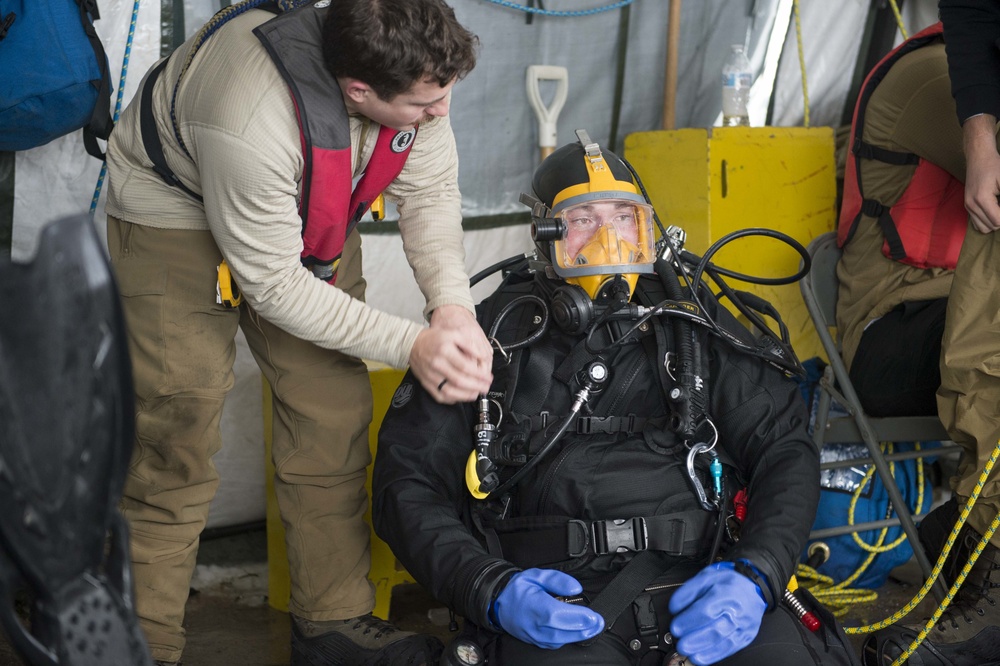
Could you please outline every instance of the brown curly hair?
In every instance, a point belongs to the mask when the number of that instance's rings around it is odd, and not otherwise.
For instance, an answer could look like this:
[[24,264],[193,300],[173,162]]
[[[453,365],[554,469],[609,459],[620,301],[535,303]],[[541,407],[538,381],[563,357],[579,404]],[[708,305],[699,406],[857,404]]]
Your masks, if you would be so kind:
[[458,22],[451,7],[442,0],[332,0],[323,27],[323,56],[329,71],[336,77],[351,77],[367,83],[381,99],[388,101],[411,88],[413,84],[428,78],[443,86],[468,74],[475,66],[479,39]]

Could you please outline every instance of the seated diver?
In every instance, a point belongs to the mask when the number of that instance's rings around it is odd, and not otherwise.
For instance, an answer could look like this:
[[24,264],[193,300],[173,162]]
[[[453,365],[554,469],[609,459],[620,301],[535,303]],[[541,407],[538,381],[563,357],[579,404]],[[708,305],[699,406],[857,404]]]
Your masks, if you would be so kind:
[[[476,404],[438,405],[408,373],[396,391],[381,429],[373,483],[373,517],[376,530],[419,583],[465,620],[463,633],[449,648],[455,663],[500,665],[657,664],[795,665],[857,663],[840,627],[808,594],[804,598],[822,620],[815,633],[807,631],[783,596],[810,528],[819,497],[819,455],[805,429],[807,420],[797,384],[782,370],[753,352],[755,339],[704,288],[692,295],[677,278],[679,244],[656,258],[650,205],[638,191],[627,164],[577,131],[580,142],[561,147],[542,163],[533,176],[533,237],[546,262],[526,261],[508,271],[500,287],[478,307],[479,321],[496,347],[493,387]],[[733,504],[737,492],[747,497],[745,519]]]

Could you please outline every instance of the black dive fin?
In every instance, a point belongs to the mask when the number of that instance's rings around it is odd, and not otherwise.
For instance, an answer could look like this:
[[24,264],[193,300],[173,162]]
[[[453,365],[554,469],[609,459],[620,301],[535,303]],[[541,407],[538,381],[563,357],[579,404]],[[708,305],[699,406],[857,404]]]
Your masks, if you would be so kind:
[[[14,264],[0,257],[0,508],[0,622],[14,647],[29,664],[93,665],[122,664],[144,666],[152,663],[134,611],[126,523],[117,509],[133,446],[133,394],[128,351],[118,293],[106,256],[90,219],[83,217],[58,221],[43,229],[36,258],[30,264]],[[15,603],[27,603],[18,614]]]

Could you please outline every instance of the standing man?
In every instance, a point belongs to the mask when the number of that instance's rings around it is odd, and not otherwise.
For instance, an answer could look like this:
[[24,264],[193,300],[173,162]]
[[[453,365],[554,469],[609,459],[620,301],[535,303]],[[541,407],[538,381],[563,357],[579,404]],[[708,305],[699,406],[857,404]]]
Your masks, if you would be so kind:
[[[276,492],[291,566],[292,664],[436,664],[439,641],[403,632],[370,614],[374,606],[364,484],[370,456],[366,439],[373,403],[363,357],[410,369],[443,404],[472,400],[490,387],[492,350],[476,322],[464,264],[456,147],[447,116],[452,86],[474,67],[477,41],[442,0],[249,0],[225,9],[148,75],[138,100],[126,110],[109,143],[108,245],[123,297],[135,375],[137,440],[121,507],[130,524],[138,612],[155,659],[164,664],[179,662],[184,645],[183,614],[200,538],[219,479],[211,459],[221,446],[219,420],[226,394],[232,386],[236,328],[241,328],[274,396],[273,441]],[[382,192],[398,204],[405,253],[427,302],[428,328],[366,306],[357,221]]]
[[[941,356],[941,385],[937,395],[939,414],[952,439],[965,449],[956,476],[951,481],[955,502],[932,513],[921,526],[922,542],[930,532],[924,525],[933,520],[939,543],[926,545],[940,548],[976,484],[1000,437],[1000,326],[997,319],[1000,296],[1000,218],[1000,155],[997,150],[996,125],[1000,112],[1000,4],[994,0],[941,0],[939,4],[952,93],[962,127],[962,145],[966,164],[964,200],[970,218],[948,300]],[[995,589],[1000,585],[1000,531],[987,543],[949,610],[941,617],[909,662],[937,666],[983,666],[1000,663],[1000,596]],[[951,580],[977,548],[995,516],[1000,512],[1000,478],[994,469],[968,517],[965,530],[956,543],[945,576]],[[916,637],[921,625],[902,630],[891,628],[879,633],[877,652],[866,644],[866,663],[889,663]],[[934,516],[947,507],[952,515]]]

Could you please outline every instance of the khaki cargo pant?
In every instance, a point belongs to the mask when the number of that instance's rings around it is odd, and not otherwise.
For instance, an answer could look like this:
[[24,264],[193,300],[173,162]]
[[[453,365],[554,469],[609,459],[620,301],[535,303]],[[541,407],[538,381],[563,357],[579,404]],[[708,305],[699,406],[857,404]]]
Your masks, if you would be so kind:
[[[960,502],[968,499],[1000,436],[1000,233],[984,235],[968,227],[950,291],[940,361],[941,384],[937,392],[938,413],[953,440],[963,446],[964,452],[957,476],[950,482]],[[907,54],[895,64],[873,94],[867,110],[865,139],[884,148],[914,152],[960,178],[966,168],[960,128],[947,77],[947,61],[943,45],[932,45]],[[898,200],[909,181],[909,174],[896,166],[865,160],[861,168],[865,193],[890,205]],[[996,470],[984,487],[968,523],[982,535],[1000,509],[1000,470]],[[919,277],[911,272],[899,280],[909,292],[906,297],[915,300],[939,297],[937,293],[919,292]],[[880,246],[882,234],[871,227],[860,227],[855,242],[869,238]],[[875,225],[875,219],[865,216],[861,225]],[[1000,531],[991,542],[1000,547]],[[845,283],[852,277],[841,274]]]
[[[949,299],[945,325],[938,406],[940,417],[954,440],[965,449],[956,477],[952,479],[952,488],[963,503],[971,494],[1000,437],[1000,233],[981,234],[970,226],[964,241]],[[983,535],[1000,509],[1000,461],[998,461],[969,517],[968,524]],[[992,538],[992,545],[1000,547],[1000,529]]]
[[[216,269],[222,257],[209,232],[155,229],[108,218],[108,244],[124,306],[135,383],[136,417],[135,447],[121,505],[131,528],[131,552],[138,613],[155,659],[177,661],[184,647],[183,617],[199,541],[220,478],[210,458],[222,447],[219,426],[224,398],[234,383],[235,336],[239,325],[274,395],[272,454],[276,469],[275,490],[285,530],[291,580],[291,613],[313,620],[345,619],[372,611],[375,591],[367,579],[370,562],[369,528],[362,518],[369,503],[364,486],[370,457],[366,432],[372,416],[372,395],[365,363],[298,339],[268,323],[246,304],[234,311],[216,304]],[[350,237],[339,269],[338,286],[360,299],[364,295],[359,234]]]

